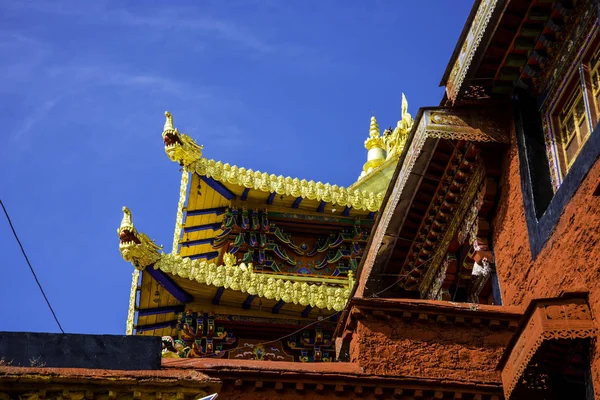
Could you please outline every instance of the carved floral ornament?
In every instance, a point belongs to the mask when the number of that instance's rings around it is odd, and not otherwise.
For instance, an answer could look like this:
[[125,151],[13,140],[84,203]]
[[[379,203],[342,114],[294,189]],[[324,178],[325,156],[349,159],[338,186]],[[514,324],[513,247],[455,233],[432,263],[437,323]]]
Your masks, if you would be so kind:
[[592,338],[596,336],[597,330],[594,325],[589,307],[584,299],[580,298],[573,299],[557,299],[540,302],[536,304],[534,311],[530,313],[526,326],[520,332],[517,340],[506,350],[506,354],[501,361],[500,368],[502,368],[502,379],[506,399],[510,398],[511,394],[518,384],[531,360],[545,341],[559,339],[579,339]]
[[165,143],[165,151],[171,160],[180,164],[187,172],[194,172],[201,176],[205,176],[219,181],[241,186],[250,189],[296,197],[301,197],[311,200],[323,201],[335,205],[351,207],[355,209],[366,210],[373,212],[377,212],[383,201],[384,193],[376,193],[347,188],[320,182],[301,180],[297,178],[285,177],[244,168],[202,157],[202,146],[197,145],[193,139],[174,128],[171,114],[167,112],[167,119],[163,133],[163,139]]
[[124,217],[121,226],[118,230],[120,241],[120,250],[125,261],[131,262],[136,269],[154,268],[170,274],[195,281],[199,283],[246,293],[268,299],[281,300],[285,302],[324,309],[340,311],[344,308],[354,284],[353,273],[349,270],[347,279],[340,279],[338,284],[334,285],[322,282],[316,277],[314,284],[303,281],[296,281],[293,276],[288,276],[254,273],[252,264],[236,263],[236,257],[232,254],[227,253],[224,257],[224,265],[219,265],[202,260],[192,260],[173,253],[169,254],[159,253],[160,248],[147,236],[137,231],[133,225],[130,211],[124,206]]

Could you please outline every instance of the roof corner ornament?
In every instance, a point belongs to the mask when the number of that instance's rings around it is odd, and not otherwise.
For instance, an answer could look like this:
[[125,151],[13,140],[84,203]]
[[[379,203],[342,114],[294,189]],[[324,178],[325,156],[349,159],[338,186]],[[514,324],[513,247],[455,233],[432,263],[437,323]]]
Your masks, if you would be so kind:
[[135,268],[141,270],[157,262],[162,256],[161,247],[155,244],[153,240],[143,233],[137,231],[133,224],[130,210],[126,207],[122,208],[124,214],[121,224],[117,231],[120,240],[119,249],[124,260],[133,264]]
[[403,92],[402,94],[401,113],[401,117],[393,131],[389,130],[384,135],[384,139],[387,152],[387,159],[400,154],[405,146],[410,132],[412,128],[414,121],[408,110],[408,102]]
[[171,113],[166,110],[165,115],[166,119],[162,135],[165,147],[165,151],[167,155],[171,160],[180,164],[186,171],[191,172],[195,170],[196,164],[202,157],[203,146],[199,145],[189,136],[179,132],[177,128],[174,128],[173,121],[173,117]]

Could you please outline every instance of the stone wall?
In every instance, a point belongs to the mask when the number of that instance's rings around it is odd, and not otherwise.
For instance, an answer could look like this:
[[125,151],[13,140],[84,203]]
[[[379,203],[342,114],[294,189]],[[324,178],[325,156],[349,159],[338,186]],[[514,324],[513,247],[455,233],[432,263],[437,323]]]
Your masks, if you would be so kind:
[[[556,297],[563,291],[589,289],[589,303],[593,315],[600,315],[600,224],[600,196],[593,195],[600,182],[600,160],[597,160],[571,200],[566,206],[552,234],[535,260],[531,258],[519,170],[519,161],[516,145],[513,143],[504,160],[503,175],[500,185],[501,195],[496,217],[493,222],[493,244],[497,269],[504,305],[526,306],[534,298]],[[593,351],[592,364],[596,395],[600,397],[600,352]]]

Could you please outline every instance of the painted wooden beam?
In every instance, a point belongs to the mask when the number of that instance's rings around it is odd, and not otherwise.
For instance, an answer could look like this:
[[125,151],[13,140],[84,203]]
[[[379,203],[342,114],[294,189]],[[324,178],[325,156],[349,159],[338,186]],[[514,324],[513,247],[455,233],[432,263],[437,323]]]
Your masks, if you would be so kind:
[[273,312],[271,313],[278,314],[281,308],[286,304],[283,300],[279,300],[277,304],[273,307],[272,311]]
[[193,296],[177,285],[167,274],[160,270],[156,269],[152,265],[145,268],[143,272],[146,272],[153,278],[166,290],[178,300],[182,303],[186,304],[191,302],[194,300]]
[[207,230],[217,230],[221,228],[221,222],[216,222],[218,223],[215,223],[200,225],[188,227],[184,227],[184,232],[193,232]]
[[186,212],[187,217],[188,216],[196,216],[203,215],[216,214],[217,216],[225,213],[227,208],[228,207],[216,207],[214,208],[210,208],[195,210],[190,210]]
[[301,197],[297,197],[294,202],[292,206],[292,208],[299,208],[299,206],[303,198]]
[[313,307],[309,305],[302,311],[301,315],[303,318],[307,318],[309,314],[313,308]]
[[325,209],[326,202],[322,201],[321,202],[318,207],[316,211],[321,213],[324,212],[324,207]]
[[176,326],[178,322],[178,320],[170,320],[172,321],[167,321],[159,323],[150,324],[144,325],[139,325],[135,327],[135,328],[137,332],[141,332],[158,329],[166,328],[170,327],[172,328]]
[[245,188],[241,196],[241,200],[245,201],[246,200],[247,200],[250,189],[249,188]]
[[219,287],[212,301],[212,304],[217,305],[219,305],[220,301],[225,289],[224,287]]
[[175,314],[185,311],[185,305],[175,305],[173,306],[158,307],[154,308],[140,309],[138,311],[138,316],[145,316],[162,314],[175,313]]
[[204,176],[200,176],[201,179],[210,187],[226,199],[231,200],[235,198],[235,194],[225,187],[222,183],[217,181],[212,178],[211,178]]
[[343,216],[349,216],[350,212],[350,211],[352,207],[349,207],[347,205],[342,213]]
[[267,204],[269,205],[273,204],[273,201],[276,194],[275,192],[271,192],[267,200]]
[[254,295],[249,295],[242,305],[242,308],[245,309],[250,309],[253,301],[256,296]]
[[189,247],[198,245],[207,244],[211,244],[211,246],[214,242],[214,238],[203,238],[205,239],[200,239],[191,241],[181,242],[181,246],[185,247]]
[[217,257],[218,257],[219,253],[218,251],[213,251],[211,252],[203,253],[186,256],[184,256],[184,258],[188,258],[192,259],[192,260],[205,258],[207,260],[211,260]]

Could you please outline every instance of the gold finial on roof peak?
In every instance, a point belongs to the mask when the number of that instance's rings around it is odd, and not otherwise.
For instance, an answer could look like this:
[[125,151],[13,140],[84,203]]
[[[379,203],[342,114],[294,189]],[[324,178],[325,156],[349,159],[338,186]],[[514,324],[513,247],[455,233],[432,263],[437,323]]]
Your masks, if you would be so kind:
[[370,121],[370,130],[369,128],[370,137],[378,137],[380,134],[379,126],[378,125],[375,115],[372,115]]
[[379,127],[375,115],[372,115],[370,120],[369,135],[364,145],[367,150],[378,149],[383,149],[384,147],[383,138],[381,137]]

